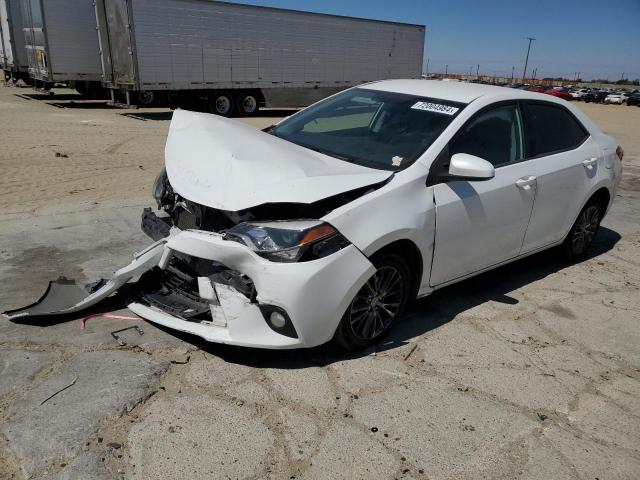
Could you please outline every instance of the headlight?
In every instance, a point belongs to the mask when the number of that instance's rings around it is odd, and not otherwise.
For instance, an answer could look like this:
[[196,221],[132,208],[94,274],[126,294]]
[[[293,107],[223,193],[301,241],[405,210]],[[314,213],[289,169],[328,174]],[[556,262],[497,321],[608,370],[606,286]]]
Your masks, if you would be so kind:
[[225,239],[243,243],[259,255],[276,262],[289,262],[306,261],[324,257],[347,246],[349,242],[333,227],[326,223],[315,220],[300,220],[298,221],[285,221],[255,222],[239,224],[225,232]]
[[153,197],[156,201],[159,209],[166,205],[170,205],[171,196],[173,195],[173,191],[169,181],[166,169],[163,169],[160,174],[157,176],[152,189],[152,193]]

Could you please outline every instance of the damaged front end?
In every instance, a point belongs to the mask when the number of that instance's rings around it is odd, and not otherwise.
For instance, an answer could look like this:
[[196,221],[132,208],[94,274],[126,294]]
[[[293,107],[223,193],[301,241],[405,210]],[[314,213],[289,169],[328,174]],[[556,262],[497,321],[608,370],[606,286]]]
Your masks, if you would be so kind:
[[[368,259],[332,226],[319,220],[328,213],[384,185],[392,174],[355,166],[333,165],[300,147],[290,145],[265,133],[229,124],[215,116],[176,111],[171,125],[166,154],[167,169],[156,180],[152,191],[159,210],[143,209],[142,230],[156,242],[135,257],[131,264],[117,271],[111,279],[84,289],[67,280],[52,282],[44,296],[36,304],[4,313],[8,318],[73,313],[93,305],[117,291],[124,283],[134,283],[129,309],[147,320],[219,343],[270,348],[310,347],[329,341],[350,301],[375,270]],[[270,152],[279,162],[256,167],[253,157]],[[286,181],[274,190],[274,171],[284,166],[295,171],[281,171]],[[318,170],[315,160],[330,166],[326,171]],[[242,175],[246,175],[247,193],[241,192]],[[261,175],[268,184],[257,185]],[[184,159],[186,151],[190,153],[188,162]],[[210,169],[217,163],[218,171]]]

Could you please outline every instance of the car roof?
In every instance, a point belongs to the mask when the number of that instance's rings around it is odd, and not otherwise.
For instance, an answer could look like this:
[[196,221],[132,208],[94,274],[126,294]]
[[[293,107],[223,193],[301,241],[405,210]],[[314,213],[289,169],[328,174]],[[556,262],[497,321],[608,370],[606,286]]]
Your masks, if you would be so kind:
[[385,91],[419,96],[428,97],[463,103],[469,103],[481,97],[499,97],[504,98],[506,94],[513,98],[522,98],[539,99],[541,94],[510,88],[484,84],[470,83],[454,81],[410,79],[399,79],[397,80],[385,80],[361,85],[361,87],[372,90]]

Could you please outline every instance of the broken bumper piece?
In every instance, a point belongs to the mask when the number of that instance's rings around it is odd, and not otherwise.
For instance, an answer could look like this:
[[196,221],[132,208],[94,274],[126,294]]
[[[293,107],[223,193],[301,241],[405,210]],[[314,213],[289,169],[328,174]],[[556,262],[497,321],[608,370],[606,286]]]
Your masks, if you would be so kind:
[[372,264],[356,247],[350,245],[329,256],[312,261],[295,263],[278,263],[262,258],[240,243],[224,240],[219,234],[201,231],[173,229],[169,237],[158,242],[137,257],[131,265],[121,270],[101,288],[61,313],[76,311],[94,304],[136,276],[140,276],[133,301],[128,306],[130,310],[149,321],[198,336],[208,341],[243,346],[280,349],[317,346],[330,340],[351,300],[374,271]]
[[157,264],[163,255],[165,239],[152,245],[140,253],[135,255],[132,263],[116,272],[109,281],[100,281],[83,289],[73,281],[62,278],[50,283],[44,295],[32,305],[18,309],[2,312],[9,320],[27,317],[57,315],[73,313],[91,307],[115,292],[124,284],[136,278]]

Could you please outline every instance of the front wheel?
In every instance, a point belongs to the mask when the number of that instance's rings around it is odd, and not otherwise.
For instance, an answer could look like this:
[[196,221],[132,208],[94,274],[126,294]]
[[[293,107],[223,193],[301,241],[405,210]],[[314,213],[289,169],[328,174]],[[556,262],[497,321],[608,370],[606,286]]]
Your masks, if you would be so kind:
[[372,262],[376,268],[375,272],[355,296],[344,315],[335,333],[334,340],[338,345],[347,350],[355,350],[364,348],[374,343],[385,334],[404,312],[412,290],[410,270],[405,260],[397,254],[385,254],[378,257],[373,257]]
[[594,201],[592,201],[583,208],[566,238],[563,244],[563,247],[566,258],[570,261],[577,261],[583,259],[586,255],[598,231],[604,212],[602,206]]

